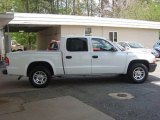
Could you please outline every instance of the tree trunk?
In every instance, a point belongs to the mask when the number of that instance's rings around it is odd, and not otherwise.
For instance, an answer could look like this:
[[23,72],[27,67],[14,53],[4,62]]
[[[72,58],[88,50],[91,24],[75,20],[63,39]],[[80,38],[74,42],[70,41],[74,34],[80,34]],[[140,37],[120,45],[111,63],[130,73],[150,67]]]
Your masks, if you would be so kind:
[[29,0],[27,0],[26,3],[26,12],[29,13]]
[[101,10],[100,8],[101,13],[101,17],[105,16],[104,15],[103,10],[104,12],[104,2],[105,1],[101,0],[101,8],[100,6]]
[[76,14],[75,10],[76,12],[75,7],[76,9],[75,2],[77,1],[73,0],[73,13],[71,14],[75,15]]
[[66,2],[66,14],[68,14],[68,0],[64,1]]
[[91,16],[93,16],[93,0],[91,0]]
[[87,0],[86,2],[87,12],[87,16],[90,16],[90,10],[89,5],[89,1]]
[[58,15],[59,11],[59,0],[57,0],[57,12],[56,12]]

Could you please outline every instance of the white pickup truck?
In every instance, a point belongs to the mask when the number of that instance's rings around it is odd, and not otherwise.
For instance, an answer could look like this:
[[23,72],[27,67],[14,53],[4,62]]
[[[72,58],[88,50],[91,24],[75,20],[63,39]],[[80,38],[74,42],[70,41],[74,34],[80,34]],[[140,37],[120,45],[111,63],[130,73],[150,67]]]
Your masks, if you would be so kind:
[[155,62],[156,62],[155,58],[152,54],[148,53],[148,54],[141,52],[130,52],[124,51],[119,47],[113,43],[104,39],[105,38],[89,36],[80,37],[76,37],[62,37],[60,41],[60,47],[58,50],[42,51],[25,51],[21,52],[9,53],[7,55],[6,61],[8,65],[5,70],[2,70],[3,74],[15,75],[24,76],[28,76],[31,83],[34,87],[46,87],[48,84],[52,76],[75,75],[88,75],[111,74],[121,74],[128,75],[133,82],[140,83],[144,82],[148,76],[148,72],[153,72],[157,66]]

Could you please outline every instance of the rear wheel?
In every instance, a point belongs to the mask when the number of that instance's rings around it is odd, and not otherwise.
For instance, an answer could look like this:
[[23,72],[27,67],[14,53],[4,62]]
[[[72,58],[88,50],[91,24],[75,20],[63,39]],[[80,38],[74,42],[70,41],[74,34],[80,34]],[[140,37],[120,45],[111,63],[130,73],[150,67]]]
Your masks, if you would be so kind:
[[148,75],[148,67],[147,69],[146,65],[138,63],[134,64],[130,67],[130,68],[128,73],[129,77],[133,82],[137,83],[141,83],[145,81],[147,79]]
[[45,67],[41,66],[39,66],[35,67],[30,73],[29,76],[29,80],[32,85],[37,88],[43,88],[47,86],[51,78],[51,74],[49,70]]

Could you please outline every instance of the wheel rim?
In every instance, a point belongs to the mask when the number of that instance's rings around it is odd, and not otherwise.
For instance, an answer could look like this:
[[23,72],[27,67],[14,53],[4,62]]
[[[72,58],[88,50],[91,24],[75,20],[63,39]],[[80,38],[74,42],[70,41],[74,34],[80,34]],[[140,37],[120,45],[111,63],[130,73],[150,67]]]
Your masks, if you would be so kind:
[[145,76],[145,72],[143,68],[142,67],[138,67],[134,69],[133,74],[134,79],[138,81],[143,80]]
[[47,74],[45,72],[41,71],[38,71],[33,74],[33,79],[34,83],[38,85],[42,85],[47,82]]

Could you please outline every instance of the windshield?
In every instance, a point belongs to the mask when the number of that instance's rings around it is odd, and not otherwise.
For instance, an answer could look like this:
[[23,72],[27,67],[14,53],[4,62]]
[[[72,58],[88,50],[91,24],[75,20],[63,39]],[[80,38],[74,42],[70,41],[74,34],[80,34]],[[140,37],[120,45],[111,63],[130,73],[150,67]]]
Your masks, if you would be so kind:
[[125,48],[123,47],[119,44],[118,43],[114,43],[121,51],[125,51]]
[[128,45],[132,48],[143,48],[143,46],[139,43],[131,42],[133,43],[128,43]]

